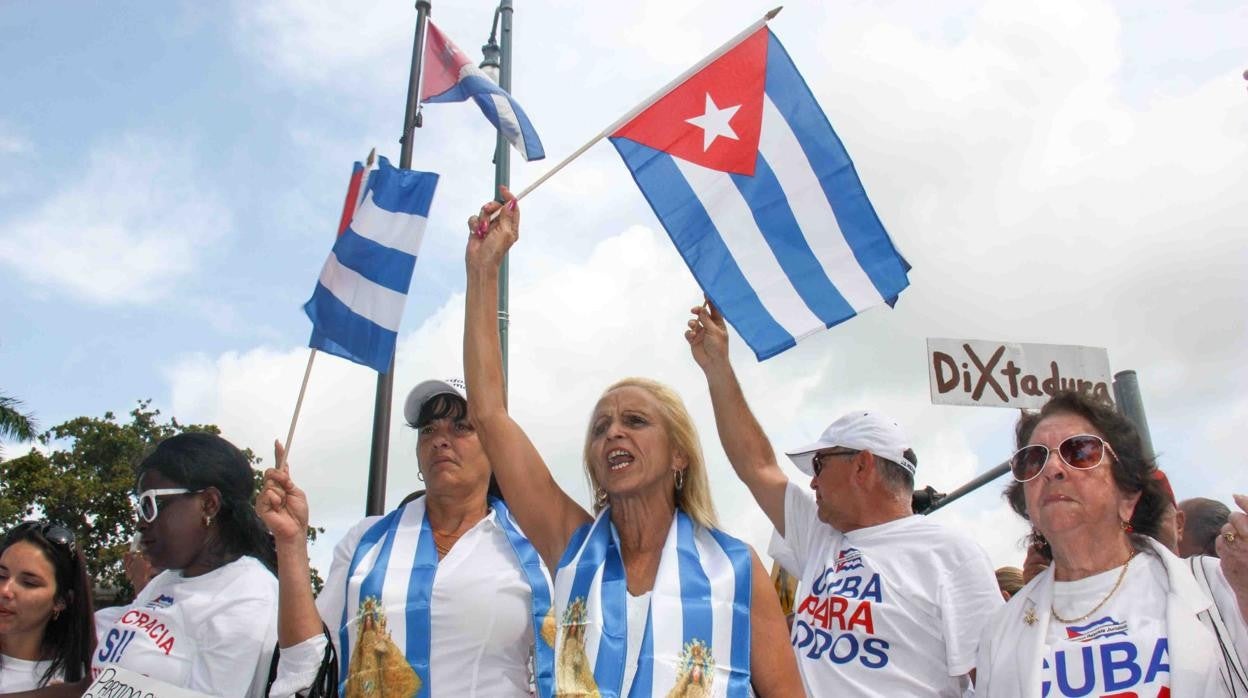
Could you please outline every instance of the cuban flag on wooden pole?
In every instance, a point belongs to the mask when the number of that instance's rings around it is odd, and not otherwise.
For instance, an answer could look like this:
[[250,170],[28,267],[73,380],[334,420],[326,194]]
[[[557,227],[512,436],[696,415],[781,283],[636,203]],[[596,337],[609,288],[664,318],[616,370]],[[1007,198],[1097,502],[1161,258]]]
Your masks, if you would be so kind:
[[909,265],[898,252],[876,214],[847,153],[799,72],[774,34],[763,25],[613,132],[609,137],[703,290],[762,361],[793,346],[796,342],[883,303],[893,305],[907,284]]
[[790,57],[765,24],[779,12],[778,7],[667,85],[527,186],[516,198],[521,199],[604,137],[609,137],[703,290],[761,360],[774,356],[807,337],[879,304],[893,305],[908,283],[909,266],[883,227],[844,148]]
[[303,307],[314,326],[308,346],[387,373],[395,348],[397,334],[430,207],[438,180],[438,174],[396,169],[382,156],[375,170],[356,162],[345,205],[353,207],[349,216],[345,206],[338,237],[324,265],[311,299]]
[[545,155],[540,139],[524,111],[512,97],[492,80],[429,20],[427,27],[420,101],[424,103],[457,102],[472,98],[486,117],[513,146],[526,161],[543,159]]
[[383,157],[375,164],[375,151],[370,153],[365,163],[355,162],[339,223],[337,240],[323,267],[312,297],[303,307],[314,326],[308,343],[311,348],[285,443],[279,451],[277,469],[285,469],[314,360],[319,349],[385,373],[389,370],[397,339],[397,332],[437,181],[438,174],[396,169]]

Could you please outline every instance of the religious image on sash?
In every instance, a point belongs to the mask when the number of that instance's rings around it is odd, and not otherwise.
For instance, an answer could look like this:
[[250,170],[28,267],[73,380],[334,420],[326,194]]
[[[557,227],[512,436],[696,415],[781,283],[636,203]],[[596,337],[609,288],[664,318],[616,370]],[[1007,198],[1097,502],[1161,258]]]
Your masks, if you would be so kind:
[[[598,698],[600,694],[586,650],[585,643],[587,610],[585,597],[577,597],[570,603],[563,616],[563,638],[556,662],[558,697],[563,698]],[[676,682],[665,698],[710,698],[715,671],[715,663],[710,646],[701,639],[695,638],[684,644],[677,663]]]
[[345,693],[346,698],[409,698],[418,694],[423,682],[408,662],[403,652],[392,640],[385,616],[376,597],[369,596],[362,601],[359,614],[360,620],[355,651],[351,654]]
[[585,649],[586,621],[587,614],[585,597],[576,597],[568,606],[562,618],[563,634],[556,661],[556,684],[559,696],[591,697],[599,697],[600,693]]
[[714,675],[714,659],[710,647],[700,639],[694,639],[690,642],[685,644],[679,661],[676,684],[668,694],[668,698],[709,698],[711,694],[710,690]]

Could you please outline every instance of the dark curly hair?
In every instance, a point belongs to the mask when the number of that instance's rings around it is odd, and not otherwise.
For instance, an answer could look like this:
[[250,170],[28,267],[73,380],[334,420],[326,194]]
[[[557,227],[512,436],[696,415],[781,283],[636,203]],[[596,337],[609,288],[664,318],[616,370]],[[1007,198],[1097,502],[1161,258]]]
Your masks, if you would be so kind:
[[[1055,394],[1039,411],[1023,413],[1016,425],[1016,447],[1021,448],[1028,444],[1037,425],[1047,417],[1058,414],[1072,414],[1082,417],[1103,435],[1117,457],[1109,460],[1114,483],[1119,491],[1128,494],[1141,493],[1129,523],[1136,534],[1155,537],[1159,531],[1161,519],[1169,500],[1159,480],[1155,477],[1156,467],[1154,462],[1145,456],[1139,433],[1133,423],[1110,403],[1078,391],[1063,391]],[[1030,521],[1023,492],[1023,483],[1013,481],[1006,487],[1005,496],[1015,512]],[[1033,533],[1033,543],[1044,545]]]

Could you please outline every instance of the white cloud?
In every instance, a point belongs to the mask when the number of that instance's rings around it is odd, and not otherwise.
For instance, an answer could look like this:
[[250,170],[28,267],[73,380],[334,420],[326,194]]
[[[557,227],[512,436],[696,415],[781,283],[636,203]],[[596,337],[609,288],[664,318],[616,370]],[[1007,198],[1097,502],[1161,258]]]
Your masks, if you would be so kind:
[[0,119],[0,156],[24,154],[33,152],[33,144],[22,132],[22,130],[7,120]]
[[270,70],[299,82],[315,84],[335,84],[342,89],[377,79],[377,58],[394,52],[411,51],[415,13],[410,4],[365,4],[324,0],[262,0],[258,2],[238,2],[234,6],[238,37]]
[[6,155],[26,153],[32,151],[32,146],[30,142],[17,136],[0,133],[0,154],[6,154]]
[[211,190],[197,180],[193,161],[183,146],[130,136],[93,150],[80,174],[66,172],[60,185],[25,211],[6,219],[0,229],[0,261],[36,286],[53,289],[85,301],[102,304],[146,303],[166,295],[181,277],[193,271],[202,250],[229,230],[230,215]]

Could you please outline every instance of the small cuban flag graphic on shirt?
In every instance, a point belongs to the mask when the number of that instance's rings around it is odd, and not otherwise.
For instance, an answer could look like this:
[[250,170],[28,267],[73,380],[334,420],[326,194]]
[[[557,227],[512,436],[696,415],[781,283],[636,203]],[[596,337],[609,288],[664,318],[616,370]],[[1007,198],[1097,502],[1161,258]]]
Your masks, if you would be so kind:
[[611,140],[704,292],[762,361],[806,338],[882,303],[893,305],[908,282],[909,263],[900,255],[876,214],[845,149],[782,45],[767,27],[761,27],[611,134]]

